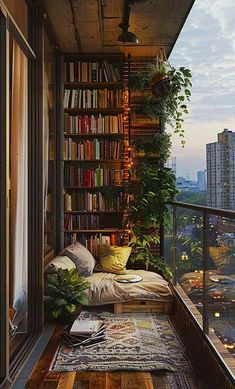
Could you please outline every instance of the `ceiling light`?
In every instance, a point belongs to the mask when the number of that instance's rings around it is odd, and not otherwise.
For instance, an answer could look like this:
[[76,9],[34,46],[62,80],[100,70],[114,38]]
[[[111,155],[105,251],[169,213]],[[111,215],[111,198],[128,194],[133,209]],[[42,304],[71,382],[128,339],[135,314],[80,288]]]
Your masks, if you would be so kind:
[[125,43],[125,42],[137,44],[139,43],[139,41],[136,35],[128,30],[129,26],[130,13],[131,9],[131,5],[133,4],[137,1],[132,1],[132,4],[131,4],[130,0],[125,0],[125,4],[124,11],[123,19],[122,23],[119,24],[119,26],[122,30],[122,33],[119,35],[117,40],[122,42]]
[[119,26],[122,30],[122,32],[118,37],[118,41],[120,41],[124,43],[126,42],[131,43],[138,44],[139,42],[139,41],[136,35],[133,33],[129,31],[128,32],[129,25],[125,23],[120,23]]

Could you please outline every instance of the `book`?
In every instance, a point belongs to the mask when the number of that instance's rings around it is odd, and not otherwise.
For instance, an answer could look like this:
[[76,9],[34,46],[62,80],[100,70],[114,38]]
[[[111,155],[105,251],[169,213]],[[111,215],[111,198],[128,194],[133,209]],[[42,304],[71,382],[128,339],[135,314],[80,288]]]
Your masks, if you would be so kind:
[[95,321],[91,320],[75,320],[70,330],[70,333],[73,334],[84,334],[91,335],[97,332],[103,323],[103,322],[99,320]]

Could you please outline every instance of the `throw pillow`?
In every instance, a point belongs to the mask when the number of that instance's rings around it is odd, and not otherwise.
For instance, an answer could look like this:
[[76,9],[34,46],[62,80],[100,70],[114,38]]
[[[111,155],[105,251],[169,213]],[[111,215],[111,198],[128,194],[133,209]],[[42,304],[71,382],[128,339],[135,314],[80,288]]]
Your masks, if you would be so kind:
[[75,243],[69,246],[63,250],[63,254],[67,256],[75,263],[78,270],[79,274],[87,277],[91,275],[92,275],[96,263],[93,256],[88,249],[78,242],[75,242]]
[[45,272],[48,273],[53,273],[57,272],[59,268],[66,269],[71,269],[76,268],[76,265],[74,263],[69,257],[65,256],[58,256],[49,262],[45,269]]
[[120,274],[126,274],[126,265],[131,252],[131,247],[126,246],[126,247],[113,246],[103,245],[100,249],[100,254],[99,263],[95,269],[97,271],[107,272],[111,273]]
[[229,247],[227,246],[221,246],[219,247],[209,247],[209,252],[210,256],[213,261],[215,266],[218,270],[222,269],[227,266],[230,261],[230,255],[228,255],[229,249]]

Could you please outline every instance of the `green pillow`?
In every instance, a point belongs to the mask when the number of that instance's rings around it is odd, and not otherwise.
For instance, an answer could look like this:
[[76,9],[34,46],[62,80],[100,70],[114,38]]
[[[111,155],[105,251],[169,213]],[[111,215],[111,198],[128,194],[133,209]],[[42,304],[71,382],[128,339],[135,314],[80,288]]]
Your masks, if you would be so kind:
[[131,252],[131,247],[127,246],[121,247],[117,246],[113,246],[103,245],[100,249],[100,256],[98,265],[97,265],[95,270],[98,271],[113,273],[118,274],[126,274],[126,265]]

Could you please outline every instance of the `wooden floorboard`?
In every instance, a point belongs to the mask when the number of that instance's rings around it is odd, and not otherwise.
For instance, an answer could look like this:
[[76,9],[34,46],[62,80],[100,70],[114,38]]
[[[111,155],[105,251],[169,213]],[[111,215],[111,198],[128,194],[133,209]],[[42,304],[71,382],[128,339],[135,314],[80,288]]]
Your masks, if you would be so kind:
[[106,389],[120,389],[121,387],[121,373],[119,372],[107,372],[106,375]]

